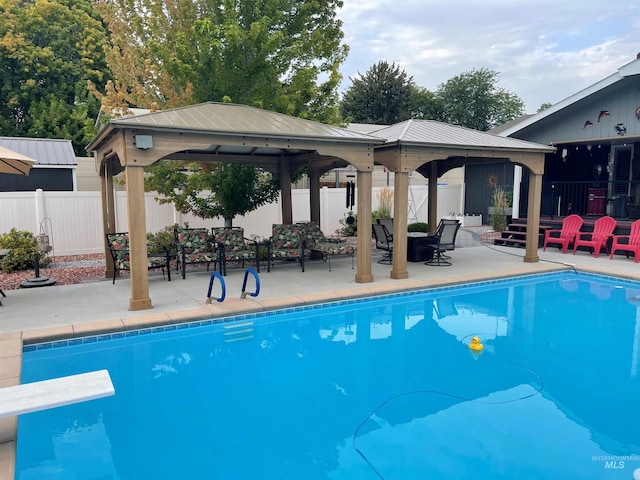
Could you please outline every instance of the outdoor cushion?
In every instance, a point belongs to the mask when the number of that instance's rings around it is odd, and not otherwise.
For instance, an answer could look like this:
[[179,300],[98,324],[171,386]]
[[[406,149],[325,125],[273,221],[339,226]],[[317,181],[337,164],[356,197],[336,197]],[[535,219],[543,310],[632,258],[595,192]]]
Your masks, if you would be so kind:
[[[218,246],[218,252],[220,257],[223,261],[222,269],[225,276],[226,274],[226,262],[242,262],[243,267],[245,261],[250,260],[253,262],[257,256],[257,245],[248,245],[244,235],[244,229],[240,227],[212,227],[212,232],[213,238]],[[256,263],[257,268],[259,272],[259,263]]]
[[206,264],[208,272],[210,263],[214,263],[214,268],[219,258],[218,252],[215,251],[214,245],[211,241],[207,228],[176,228],[174,231],[174,238],[178,255],[179,268],[181,268],[182,278],[184,279],[186,275],[186,265],[191,264]]
[[[106,234],[108,247],[111,254],[114,266],[113,284],[115,280],[118,271],[130,271],[129,237],[127,232]],[[167,269],[168,280],[170,281],[170,258],[168,250],[164,247],[164,253],[156,255],[148,255],[147,261],[148,263],[148,269],[162,269],[164,278],[164,269]]]

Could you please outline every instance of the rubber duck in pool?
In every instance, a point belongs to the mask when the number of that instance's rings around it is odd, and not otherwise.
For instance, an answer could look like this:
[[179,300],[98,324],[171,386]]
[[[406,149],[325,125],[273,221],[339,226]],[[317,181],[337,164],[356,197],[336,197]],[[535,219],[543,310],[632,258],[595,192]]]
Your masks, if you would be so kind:
[[471,340],[471,342],[468,347],[469,347],[469,349],[475,352],[479,352],[483,350],[484,349],[484,345],[480,342],[480,340],[478,336],[474,336]]

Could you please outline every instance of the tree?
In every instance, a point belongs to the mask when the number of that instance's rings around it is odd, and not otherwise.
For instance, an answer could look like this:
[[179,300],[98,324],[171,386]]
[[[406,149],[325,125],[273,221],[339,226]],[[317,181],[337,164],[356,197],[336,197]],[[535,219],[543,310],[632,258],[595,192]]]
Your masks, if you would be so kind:
[[372,124],[391,125],[411,118],[411,111],[412,101],[416,92],[412,77],[408,76],[406,72],[394,63],[390,65],[383,60],[372,66],[364,75],[359,74],[355,79],[351,78],[352,84],[344,93],[341,105],[341,113],[344,118],[349,118],[352,122]]
[[3,0],[0,4],[0,57],[2,64],[0,71],[0,135],[71,139],[77,155],[86,155],[85,146],[95,134],[94,121],[99,111],[99,103],[86,87],[89,80],[102,84],[110,78],[104,51],[107,42],[106,29],[88,1],[81,0],[43,1]]
[[229,101],[320,121],[337,121],[337,87],[340,81],[339,66],[344,61],[348,48],[342,44],[341,22],[336,18],[336,9],[342,6],[342,0],[322,0],[311,2],[296,0],[219,0],[212,2],[204,0],[101,0],[98,5],[110,27],[112,47],[108,53],[108,63],[116,78],[115,82],[109,83],[106,101],[117,107],[135,106],[149,108],[165,108],[209,101]]
[[[174,165],[179,162],[163,160],[155,164],[154,175],[145,177],[145,186],[147,190],[156,191],[162,196],[158,199],[160,203],[173,203],[178,211],[185,213],[191,213],[202,218],[224,217],[226,226],[231,226],[231,221],[235,215],[243,215],[277,198],[279,190],[278,183],[272,176],[257,169],[234,163],[207,163],[203,164],[183,162],[177,170]],[[200,195],[200,191],[211,191],[209,196]]]
[[[239,103],[328,123],[338,123],[337,88],[340,81],[339,67],[346,57],[347,47],[341,44],[343,33],[335,11],[342,6],[342,0],[215,0],[101,0],[98,5],[110,27],[112,46],[107,55],[109,65],[116,79],[106,85],[106,96],[97,93],[106,109],[113,111],[125,110],[130,106],[158,109],[211,101]],[[179,208],[201,216],[223,215],[228,222],[236,215],[245,213],[274,198],[275,181],[262,171],[251,168],[225,165],[201,171],[201,164],[155,164],[147,169],[149,176],[147,187],[155,186],[166,201],[175,200]],[[252,195],[239,188],[239,179],[254,180]],[[205,200],[197,194],[206,188],[212,192]]]
[[548,102],[546,102],[542,104],[541,105],[538,109],[536,113],[538,113],[551,107],[554,105]]
[[416,86],[412,88],[412,94],[410,106],[409,118],[428,120],[437,120],[441,118],[443,107],[440,100],[435,93],[432,92],[425,88]]
[[494,127],[505,123],[521,116],[524,111],[524,103],[517,95],[496,86],[498,79],[498,73],[484,68],[479,70],[473,70],[457,76],[440,85],[436,95],[441,103],[443,110],[441,120],[450,123],[482,131],[486,131]]

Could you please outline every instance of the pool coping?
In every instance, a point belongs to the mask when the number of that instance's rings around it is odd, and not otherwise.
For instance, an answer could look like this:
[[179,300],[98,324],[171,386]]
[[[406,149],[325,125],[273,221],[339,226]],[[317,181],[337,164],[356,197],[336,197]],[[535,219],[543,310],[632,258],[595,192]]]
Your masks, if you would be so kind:
[[[339,292],[325,292],[264,300],[260,300],[250,297],[246,299],[229,299],[223,303],[207,304],[203,301],[200,308],[164,313],[146,315],[137,317],[119,318],[5,333],[0,333],[0,387],[18,385],[20,381],[22,362],[22,355],[25,346],[47,342],[174,325],[213,319],[221,319],[248,314],[265,312],[287,308],[342,301],[358,298],[409,292],[435,288],[464,285],[464,284],[515,278],[548,273],[572,271],[603,276],[609,276],[634,281],[640,281],[639,276],[596,267],[536,263],[527,265],[518,269],[486,273],[456,275],[434,280],[406,280],[399,284],[389,284],[383,285],[367,284]],[[0,480],[14,480],[15,476],[17,429],[17,417],[0,418]]]

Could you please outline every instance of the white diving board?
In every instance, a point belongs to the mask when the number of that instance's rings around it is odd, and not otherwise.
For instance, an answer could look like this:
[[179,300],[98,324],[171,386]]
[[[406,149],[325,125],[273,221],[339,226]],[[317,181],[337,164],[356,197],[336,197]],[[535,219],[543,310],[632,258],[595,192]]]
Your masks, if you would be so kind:
[[91,400],[114,395],[115,391],[109,374],[107,370],[100,370],[91,372],[7,387],[0,388],[0,418],[14,416]]

